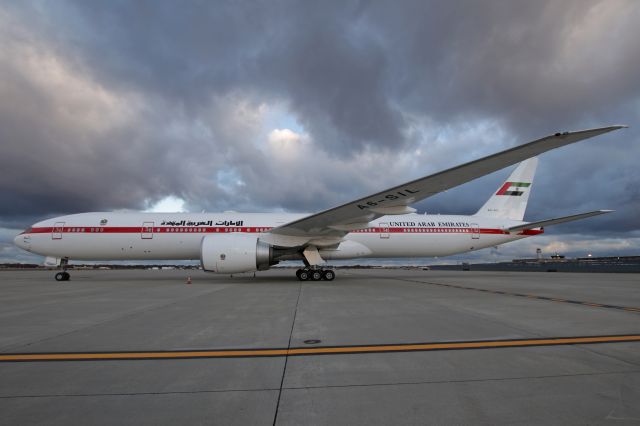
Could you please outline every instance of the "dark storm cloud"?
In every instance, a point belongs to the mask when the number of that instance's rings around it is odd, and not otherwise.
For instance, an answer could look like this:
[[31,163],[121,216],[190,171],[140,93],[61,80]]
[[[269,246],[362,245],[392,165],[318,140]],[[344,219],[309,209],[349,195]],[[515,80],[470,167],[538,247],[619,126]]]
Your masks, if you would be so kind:
[[383,146],[401,146],[404,122],[397,108],[446,121],[476,117],[496,116],[522,135],[544,128],[561,128],[582,119],[590,118],[637,99],[638,87],[635,76],[640,74],[640,52],[633,23],[640,19],[640,8],[632,2],[577,1],[573,2],[405,2],[271,3],[221,2],[203,7],[154,2],[77,2],[74,16],[82,22],[69,27],[83,32],[64,35],[61,40],[81,48],[86,62],[99,74],[113,83],[142,88],[193,106],[207,101],[210,92],[223,93],[240,86],[286,97],[301,120],[317,133],[327,133],[342,140],[334,144],[347,152],[368,143]]
[[[0,140],[2,144],[0,226],[26,226],[36,217],[90,210],[141,208],[169,194],[184,198],[192,209],[273,210],[313,211],[553,132],[623,122],[636,127],[543,156],[527,216],[536,219],[598,208],[615,208],[617,213],[570,226],[566,230],[621,233],[640,228],[636,215],[639,205],[637,160],[639,152],[640,76],[640,4],[634,1],[298,2],[103,2],[71,1],[52,4],[25,1],[0,7]],[[298,123],[310,140],[295,159],[281,159],[278,152],[260,148],[267,136],[256,115],[263,105],[278,105]],[[506,175],[504,171],[419,204],[428,211],[474,213]]]
[[548,126],[561,128],[581,119],[594,117],[637,98],[638,85],[633,76],[640,72],[640,49],[636,42],[637,31],[632,23],[640,17],[638,5],[631,2],[521,2],[435,2],[428,6],[407,9],[386,4],[380,8],[374,8],[374,21],[395,52],[396,62],[402,64],[399,96],[406,97],[408,104],[441,120],[449,120],[453,117],[494,116],[512,126],[521,136]]
[[90,3],[78,1],[76,12],[83,21],[70,28],[91,32],[86,40],[74,32],[60,37],[81,49],[88,65],[111,84],[159,94],[192,110],[207,103],[211,94],[223,95],[239,87],[271,96],[286,98],[293,110],[313,134],[334,150],[346,154],[367,144],[383,146],[401,146],[404,142],[401,132],[403,123],[399,113],[390,105],[386,92],[389,81],[387,55],[375,39],[354,29],[363,9],[359,3],[337,7],[322,3],[284,3],[223,2],[201,7],[182,7],[154,2]]

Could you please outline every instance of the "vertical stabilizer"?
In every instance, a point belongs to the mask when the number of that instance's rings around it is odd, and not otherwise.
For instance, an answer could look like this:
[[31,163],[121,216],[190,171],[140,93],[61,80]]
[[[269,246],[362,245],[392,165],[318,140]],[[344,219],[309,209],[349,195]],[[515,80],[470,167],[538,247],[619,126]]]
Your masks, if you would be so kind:
[[479,210],[476,214],[478,216],[517,220],[523,220],[533,181],[538,161],[535,156],[520,163],[508,178]]

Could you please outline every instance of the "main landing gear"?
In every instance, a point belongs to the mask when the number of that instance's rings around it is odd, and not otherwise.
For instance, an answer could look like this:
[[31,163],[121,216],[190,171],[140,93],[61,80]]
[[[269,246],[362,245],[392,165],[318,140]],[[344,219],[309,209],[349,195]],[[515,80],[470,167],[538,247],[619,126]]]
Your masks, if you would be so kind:
[[332,269],[310,268],[306,268],[302,269],[297,269],[296,274],[297,278],[301,281],[318,281],[322,280],[331,281],[335,278],[335,273]]
[[335,272],[330,269],[324,269],[320,266],[326,262],[321,257],[316,246],[314,245],[308,245],[302,252],[302,260],[305,265],[305,267],[296,271],[296,275],[300,281],[318,281],[322,280],[331,281],[335,278]]

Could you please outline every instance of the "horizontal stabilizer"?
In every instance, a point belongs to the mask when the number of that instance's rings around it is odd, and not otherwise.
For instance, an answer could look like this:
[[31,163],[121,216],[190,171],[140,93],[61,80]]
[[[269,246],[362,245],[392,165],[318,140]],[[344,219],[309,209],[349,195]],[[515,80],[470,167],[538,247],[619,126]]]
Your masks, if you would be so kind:
[[615,211],[613,210],[597,210],[595,211],[578,214],[557,218],[534,222],[529,223],[508,228],[508,232],[516,232],[533,229],[556,224],[578,220],[590,217],[608,213]]

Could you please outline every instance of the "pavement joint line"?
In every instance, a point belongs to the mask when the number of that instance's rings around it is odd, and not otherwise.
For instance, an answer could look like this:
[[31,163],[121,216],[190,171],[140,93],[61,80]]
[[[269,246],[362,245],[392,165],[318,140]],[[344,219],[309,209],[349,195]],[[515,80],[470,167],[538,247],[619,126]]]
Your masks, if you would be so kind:
[[448,342],[412,343],[340,346],[277,348],[204,350],[182,351],[97,352],[41,353],[26,353],[0,354],[0,362],[46,362],[69,361],[143,360],[184,359],[230,358],[285,357],[285,367],[283,371],[282,384],[286,370],[286,359],[291,356],[336,355],[399,352],[421,352],[451,350],[488,349],[541,346],[555,346],[634,342],[640,342],[640,334],[591,336],[557,337],[545,337],[522,339],[487,340]]
[[122,396],[137,396],[160,395],[173,395],[190,394],[213,393],[225,393],[278,391],[278,388],[258,388],[254,389],[224,389],[204,390],[182,391],[149,392],[125,392],[103,393],[66,394],[45,394],[23,395],[0,395],[0,399],[40,398],[66,398],[99,397]]
[[572,304],[587,306],[633,312],[640,312],[640,308],[638,307],[616,306],[618,305],[601,304],[592,302],[564,299],[528,294],[516,293],[478,288],[432,282],[401,278],[397,278],[397,280],[422,284],[432,285],[458,289],[492,293],[492,294],[496,294],[540,300],[552,301],[554,302]]
[[[372,387],[404,386],[440,384],[475,383],[507,381],[534,380],[541,380],[559,378],[601,376],[625,374],[640,374],[640,369],[584,373],[554,374],[530,376],[497,377],[462,379],[394,382],[363,383],[308,386],[291,386],[281,388],[284,390],[303,390],[345,388]],[[166,395],[196,394],[217,393],[262,392],[279,391],[279,388],[274,388],[238,389],[237,388],[204,390],[180,391],[150,392],[125,392],[103,393],[63,394],[6,395],[0,395],[0,399],[56,398],[110,397],[113,396],[133,396]]]
[[288,360],[288,353],[291,347],[291,342],[295,325],[295,321],[297,316],[298,307],[302,290],[302,282],[300,282],[298,288],[298,292],[294,311],[293,316],[289,339],[288,338],[287,353],[285,359],[280,385],[278,392],[278,396],[274,414],[273,425],[276,425],[279,409],[280,402],[285,378]]
[[640,367],[640,363],[629,360],[629,359],[614,355],[610,353],[602,352],[598,351],[595,346],[585,346],[577,345],[573,347],[575,347],[586,352],[602,357],[609,358],[621,363],[629,365],[633,367]]
[[490,378],[464,379],[422,381],[406,382],[375,383],[365,384],[326,385],[316,386],[308,386],[288,387],[284,390],[324,389],[329,388],[369,387],[401,386],[430,384],[469,383],[496,382],[503,381],[534,380],[540,380],[558,378],[601,376],[623,374],[633,374],[640,373],[640,370],[635,369],[631,370],[604,372],[582,373],[558,374],[531,376],[502,377]]

